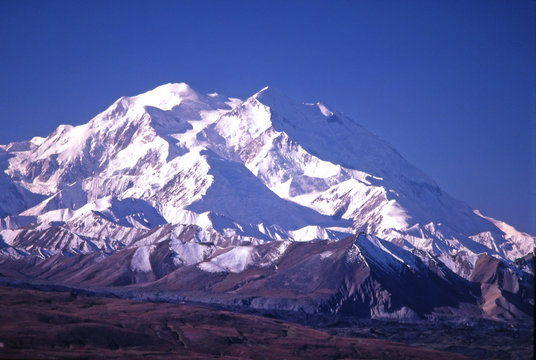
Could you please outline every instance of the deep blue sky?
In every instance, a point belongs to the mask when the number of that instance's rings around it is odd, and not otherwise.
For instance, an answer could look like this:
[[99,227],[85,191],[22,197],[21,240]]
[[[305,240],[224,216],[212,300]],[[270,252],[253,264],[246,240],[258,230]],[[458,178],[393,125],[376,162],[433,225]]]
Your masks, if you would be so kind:
[[200,92],[216,92],[244,99],[269,84],[296,99],[307,102],[322,101],[347,114],[394,145],[405,157],[430,175],[447,191],[488,215],[502,219],[525,231],[536,233],[536,89],[535,2],[527,0],[361,1],[101,1],[48,1],[0,0],[0,143],[48,135],[59,123],[80,124],[86,122],[121,96],[138,94],[164,83],[185,81]]

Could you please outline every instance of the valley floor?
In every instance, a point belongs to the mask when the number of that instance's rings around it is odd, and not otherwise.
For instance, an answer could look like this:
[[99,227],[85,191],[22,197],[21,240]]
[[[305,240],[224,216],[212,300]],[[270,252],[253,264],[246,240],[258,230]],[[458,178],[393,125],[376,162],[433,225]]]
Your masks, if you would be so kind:
[[346,338],[280,320],[211,309],[206,307],[160,303],[138,302],[116,299],[83,296],[68,292],[45,292],[27,289],[0,287],[0,359],[54,358],[71,359],[79,358],[98,359],[184,358],[193,359],[224,358],[229,359],[464,359],[463,355],[416,348],[404,344],[374,339]]
[[204,359],[213,358],[236,359],[461,359],[468,357],[491,359],[532,359],[532,347],[533,327],[512,327],[495,323],[463,324],[402,323],[383,321],[341,321],[328,327],[318,330],[277,319],[225,311],[202,306],[134,301],[81,295],[74,292],[42,291],[0,286],[0,359],[47,358],[129,359],[172,358]]
[[334,326],[322,329],[333,335],[338,336],[377,339],[383,339],[412,345],[418,347],[463,354],[467,356],[482,359],[511,360],[534,359],[534,327],[507,324],[489,321],[480,321],[476,323],[447,323],[443,322],[431,323],[405,323],[386,321],[361,320],[351,322],[351,326],[345,327]]

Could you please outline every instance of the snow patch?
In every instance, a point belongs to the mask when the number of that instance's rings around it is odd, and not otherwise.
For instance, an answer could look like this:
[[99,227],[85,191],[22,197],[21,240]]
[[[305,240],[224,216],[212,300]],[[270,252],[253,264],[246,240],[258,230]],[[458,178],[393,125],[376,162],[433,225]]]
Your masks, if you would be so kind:
[[310,225],[294,231],[289,231],[290,234],[295,241],[309,241],[317,239],[330,239],[329,235],[325,228],[318,226]]
[[198,268],[203,271],[213,273],[225,273],[228,271],[227,270],[211,262],[204,262],[197,265]]
[[143,246],[137,248],[132,258],[130,267],[132,271],[143,272],[147,273],[152,271],[152,267],[150,261],[150,255],[154,250],[156,246]]
[[217,256],[211,259],[210,263],[221,269],[223,269],[228,272],[237,273],[244,271],[246,268],[254,262],[253,256],[252,255],[253,251],[253,247],[249,246],[238,246],[222,254]]
[[183,242],[179,240],[172,240],[170,243],[170,249],[176,254],[173,258],[174,265],[182,265],[187,266],[194,265],[201,262],[215,250],[214,246],[203,245],[193,241],[187,242]]
[[333,116],[333,112],[328,109],[325,105],[321,103],[317,103],[316,105],[317,105],[323,115],[327,117]]

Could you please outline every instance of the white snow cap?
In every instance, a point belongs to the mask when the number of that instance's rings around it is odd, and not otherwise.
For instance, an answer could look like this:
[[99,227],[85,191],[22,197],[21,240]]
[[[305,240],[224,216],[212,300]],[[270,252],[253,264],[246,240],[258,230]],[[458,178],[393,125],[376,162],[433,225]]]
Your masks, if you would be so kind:
[[187,84],[182,82],[180,83],[170,83],[162,85],[154,89],[139,95],[128,98],[138,105],[147,106],[151,106],[159,108],[163,110],[170,110],[174,107],[180,105],[181,102],[185,100],[190,100],[197,101],[200,95]]

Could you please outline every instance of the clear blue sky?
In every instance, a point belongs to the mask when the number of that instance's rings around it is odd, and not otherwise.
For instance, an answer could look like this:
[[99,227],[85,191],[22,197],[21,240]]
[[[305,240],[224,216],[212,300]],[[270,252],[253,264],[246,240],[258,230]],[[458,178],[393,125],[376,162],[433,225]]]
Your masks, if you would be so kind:
[[122,95],[134,95],[168,82],[186,82],[201,92],[216,92],[244,99],[268,84],[302,102],[322,101],[347,114],[394,145],[405,157],[430,175],[447,191],[488,215],[502,219],[525,231],[536,233],[536,115],[536,47],[535,32],[536,2],[527,0],[359,1],[48,1],[0,0],[0,143],[47,135],[60,123],[83,124]]

